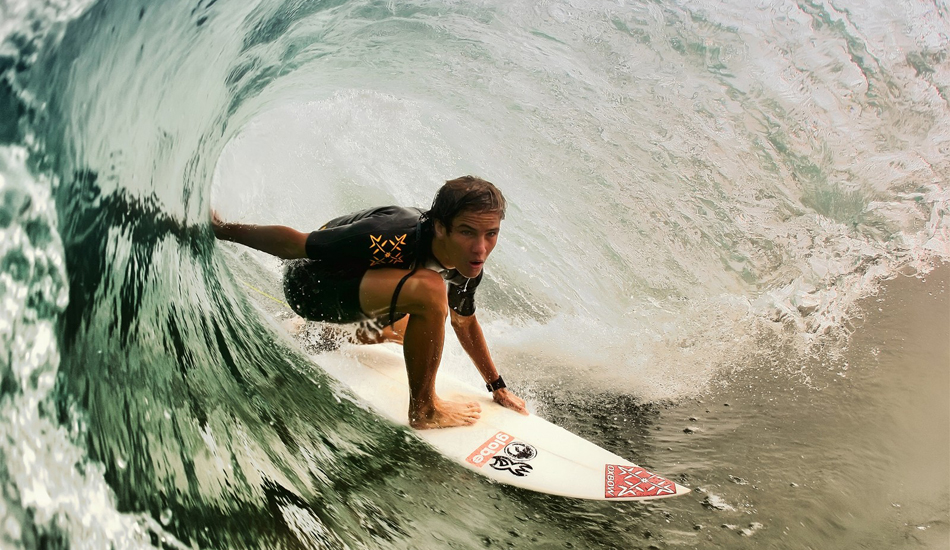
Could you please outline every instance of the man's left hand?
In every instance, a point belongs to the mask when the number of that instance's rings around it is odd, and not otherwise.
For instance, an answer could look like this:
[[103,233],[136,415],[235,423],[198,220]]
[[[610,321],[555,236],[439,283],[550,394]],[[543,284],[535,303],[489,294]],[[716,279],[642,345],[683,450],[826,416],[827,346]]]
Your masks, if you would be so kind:
[[529,414],[525,406],[525,402],[506,388],[502,388],[493,392],[493,400],[497,403],[518,413],[525,415]]

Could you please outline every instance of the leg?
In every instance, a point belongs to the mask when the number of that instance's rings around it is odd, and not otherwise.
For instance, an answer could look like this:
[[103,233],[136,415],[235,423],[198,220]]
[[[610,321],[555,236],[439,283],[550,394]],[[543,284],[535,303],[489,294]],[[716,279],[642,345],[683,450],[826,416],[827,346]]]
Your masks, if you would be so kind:
[[[474,424],[480,416],[480,407],[476,402],[460,403],[441,400],[435,393],[435,378],[441,359],[448,306],[445,285],[440,276],[434,272],[420,268],[403,286],[397,299],[397,311],[409,314],[403,341],[410,391],[409,415],[410,425],[419,429],[446,427]],[[407,271],[394,269],[376,269],[367,272],[360,284],[360,306],[367,315],[374,316],[387,314],[396,285]]]

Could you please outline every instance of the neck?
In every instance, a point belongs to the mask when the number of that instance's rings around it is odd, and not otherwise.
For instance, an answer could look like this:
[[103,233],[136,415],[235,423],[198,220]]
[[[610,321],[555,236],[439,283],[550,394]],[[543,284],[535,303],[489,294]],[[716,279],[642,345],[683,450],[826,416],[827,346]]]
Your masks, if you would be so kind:
[[455,266],[448,265],[447,256],[445,250],[445,242],[441,240],[438,236],[434,235],[432,240],[431,249],[432,257],[443,267],[447,269],[453,269]]

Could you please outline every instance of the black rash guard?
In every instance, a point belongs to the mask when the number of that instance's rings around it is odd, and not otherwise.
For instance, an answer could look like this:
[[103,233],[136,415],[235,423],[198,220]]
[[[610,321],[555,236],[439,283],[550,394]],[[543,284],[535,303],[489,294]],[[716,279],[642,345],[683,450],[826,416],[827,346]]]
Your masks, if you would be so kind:
[[[296,264],[295,268],[310,271],[307,277],[294,277],[300,284],[315,285],[338,285],[348,287],[345,293],[301,292],[288,286],[288,276],[285,276],[285,291],[289,300],[293,292],[298,299],[289,301],[297,312],[308,318],[333,322],[354,322],[369,318],[359,309],[358,286],[366,270],[381,268],[415,269],[438,266],[437,262],[432,262],[431,245],[433,235],[432,224],[421,209],[395,206],[386,206],[368,209],[336,218],[308,236],[306,243],[306,252],[309,259]],[[471,279],[464,277],[456,269],[436,269],[447,283],[447,295],[450,308],[459,315],[470,316],[475,313],[474,293],[482,278],[482,273]],[[315,303],[305,304],[300,302],[309,300],[304,295],[324,295],[335,303],[320,307]],[[321,309],[333,310],[333,315],[327,316],[320,313]],[[396,318],[395,311],[390,311],[389,323]],[[392,299],[394,305],[401,284]]]

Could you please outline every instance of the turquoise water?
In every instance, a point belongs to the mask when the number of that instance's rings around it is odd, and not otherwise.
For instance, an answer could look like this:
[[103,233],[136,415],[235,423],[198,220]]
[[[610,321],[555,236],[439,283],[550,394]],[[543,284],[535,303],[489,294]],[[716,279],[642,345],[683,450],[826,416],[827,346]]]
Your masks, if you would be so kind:
[[[950,255],[948,9],[940,2],[703,2],[216,2],[0,2],[0,355],[6,358],[0,379],[0,522],[4,544],[13,548],[198,547],[205,548],[766,547],[940,547],[948,532],[947,445],[932,434],[947,434],[946,282],[900,287],[914,302],[874,301],[880,282],[907,272],[922,278]],[[427,205],[441,180],[472,172],[498,183],[512,203],[480,297],[479,316],[505,377],[538,412],[618,453],[697,489],[690,496],[643,506],[576,502],[494,486],[432,454],[424,445],[351,401],[276,325],[283,317],[241,281],[276,285],[276,262],[215,243],[206,222],[212,205],[228,219],[312,229],[339,213],[379,204]],[[472,375],[459,347],[450,344],[443,368]],[[914,465],[895,494],[879,481],[903,464]]]

